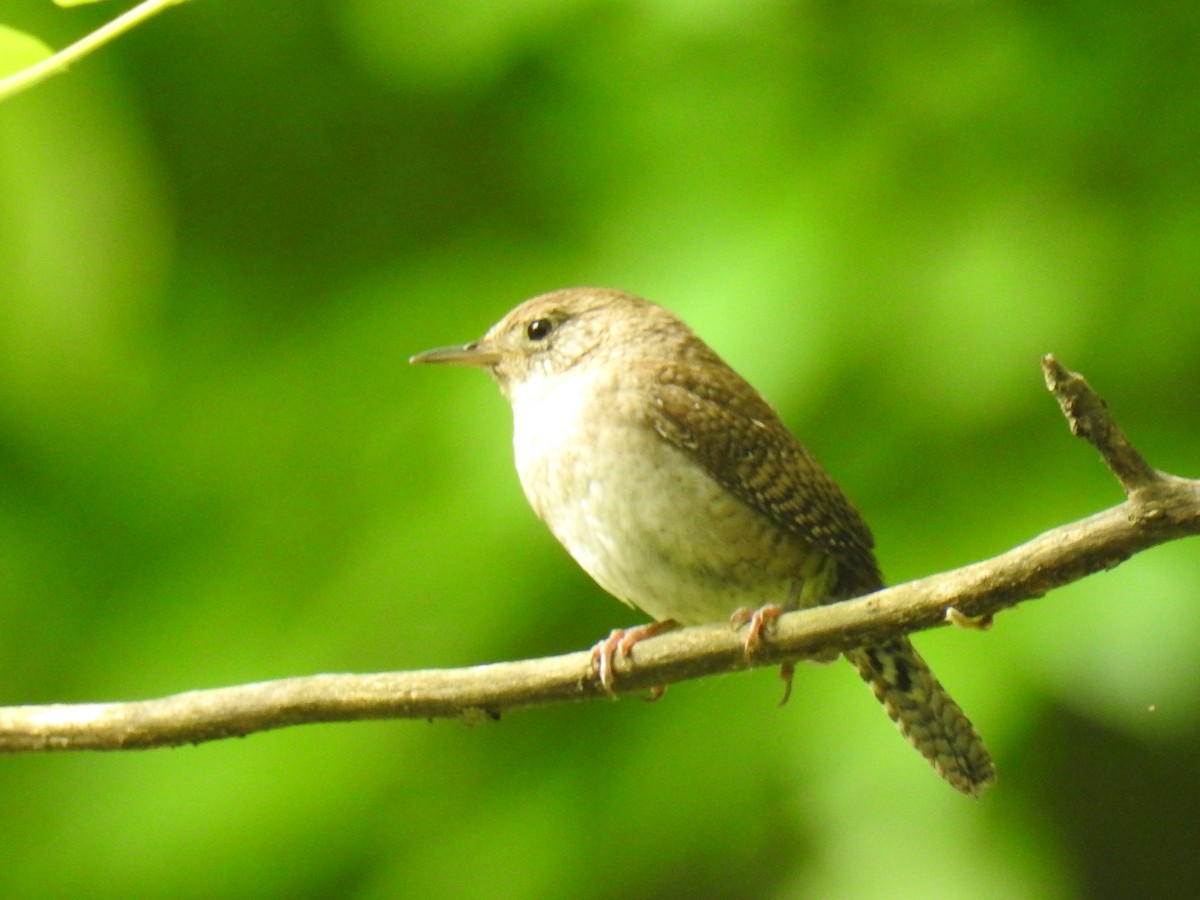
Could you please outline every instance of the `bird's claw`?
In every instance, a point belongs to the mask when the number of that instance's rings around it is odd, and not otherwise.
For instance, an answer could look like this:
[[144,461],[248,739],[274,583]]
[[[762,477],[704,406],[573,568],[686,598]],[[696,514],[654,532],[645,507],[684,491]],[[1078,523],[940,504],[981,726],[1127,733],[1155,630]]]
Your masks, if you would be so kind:
[[791,695],[796,665],[794,660],[788,660],[781,665],[779,675],[785,686],[784,692],[778,704],[781,707],[786,705]]
[[783,614],[785,610],[783,606],[773,603],[769,603],[754,609],[743,607],[737,609],[730,618],[730,622],[736,627],[748,626],[744,644],[744,651],[747,658],[752,657],[758,650],[762,642],[764,630],[769,630],[771,624]]
[[[614,629],[608,636],[593,647],[591,653],[591,664],[605,693],[612,697],[616,697],[615,686],[615,659],[618,654],[628,659],[635,644],[641,641],[677,628],[679,624],[675,620],[669,619],[625,629]],[[659,685],[652,689],[651,696],[652,701],[659,699],[665,691],[665,686]]]
[[[747,660],[755,655],[762,643],[764,631],[768,631],[772,625],[786,610],[780,604],[770,603],[753,610],[745,607],[737,609],[731,617],[730,621],[736,627],[748,626],[744,644],[744,652]],[[795,664],[793,660],[781,664],[780,675],[785,684],[785,689],[779,705],[783,707],[788,701],[791,695]]]

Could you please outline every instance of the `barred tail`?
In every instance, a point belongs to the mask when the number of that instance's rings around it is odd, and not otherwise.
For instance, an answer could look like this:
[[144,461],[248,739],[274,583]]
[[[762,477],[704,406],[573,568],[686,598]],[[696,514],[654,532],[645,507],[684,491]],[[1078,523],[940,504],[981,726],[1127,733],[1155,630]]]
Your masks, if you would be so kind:
[[941,685],[907,638],[899,638],[885,643],[856,648],[845,654],[874,692],[902,733],[948,783],[964,793],[977,797],[982,789],[995,781],[995,769],[988,751],[968,718]]

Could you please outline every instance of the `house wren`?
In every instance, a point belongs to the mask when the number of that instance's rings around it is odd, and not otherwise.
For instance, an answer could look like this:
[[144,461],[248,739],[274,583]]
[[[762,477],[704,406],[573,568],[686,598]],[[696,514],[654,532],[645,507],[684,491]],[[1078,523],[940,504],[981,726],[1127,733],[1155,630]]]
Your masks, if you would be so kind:
[[[825,604],[882,588],[869,529],[833,479],[785,427],[772,407],[676,316],[640,298],[610,289],[574,288],[538,296],[516,307],[475,343],[417,354],[412,363],[459,363],[489,370],[513,409],[516,467],[529,503],[573,557],[606,591],[657,620],[685,624],[717,623],[746,608],[774,611]],[[953,787],[973,796],[995,779],[992,760],[969,720],[936,679],[907,638],[899,637],[845,653],[906,737]],[[627,652],[635,638],[608,644],[600,657],[602,680],[611,680],[611,657],[617,647]],[[754,636],[765,617],[755,614]]]

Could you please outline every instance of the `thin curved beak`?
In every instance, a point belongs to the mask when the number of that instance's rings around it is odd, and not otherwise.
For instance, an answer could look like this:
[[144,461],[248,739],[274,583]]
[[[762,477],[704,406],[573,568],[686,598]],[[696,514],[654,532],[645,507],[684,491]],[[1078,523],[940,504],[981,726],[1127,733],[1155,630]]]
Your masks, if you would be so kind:
[[501,354],[497,351],[479,346],[479,342],[475,341],[464,345],[438,348],[416,354],[409,359],[410,364],[452,364],[479,367],[492,367],[500,361]]

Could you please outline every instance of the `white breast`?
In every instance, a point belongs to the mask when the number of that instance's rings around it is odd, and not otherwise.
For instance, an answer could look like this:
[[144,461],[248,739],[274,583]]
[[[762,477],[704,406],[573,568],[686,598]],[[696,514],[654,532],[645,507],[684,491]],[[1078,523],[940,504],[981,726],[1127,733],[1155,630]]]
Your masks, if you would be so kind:
[[779,546],[776,532],[711,479],[695,462],[659,436],[638,412],[638,394],[621,389],[621,379],[582,367],[548,377],[533,376],[514,386],[509,396],[513,408],[516,467],[529,502],[576,561],[607,591],[656,618],[673,618],[686,624],[720,621],[738,607],[787,601],[792,579],[789,548]]

